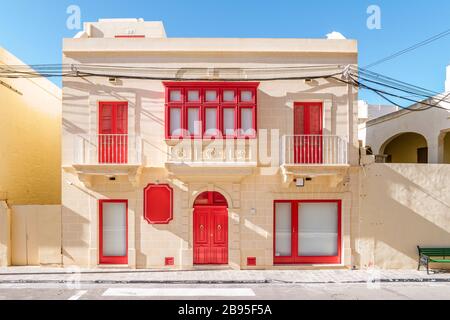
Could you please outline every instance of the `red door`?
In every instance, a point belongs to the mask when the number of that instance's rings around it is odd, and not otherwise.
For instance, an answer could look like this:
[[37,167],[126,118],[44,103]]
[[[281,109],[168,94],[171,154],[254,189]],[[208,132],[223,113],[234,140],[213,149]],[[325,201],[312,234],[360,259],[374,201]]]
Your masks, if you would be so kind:
[[294,106],[294,162],[297,164],[319,164],[323,163],[323,136],[322,103],[295,103]]
[[98,157],[99,163],[108,163],[123,164],[128,162],[128,106],[127,102],[101,102],[99,106],[99,136]]
[[194,209],[194,234],[194,264],[228,264],[228,214],[226,206],[196,206]]

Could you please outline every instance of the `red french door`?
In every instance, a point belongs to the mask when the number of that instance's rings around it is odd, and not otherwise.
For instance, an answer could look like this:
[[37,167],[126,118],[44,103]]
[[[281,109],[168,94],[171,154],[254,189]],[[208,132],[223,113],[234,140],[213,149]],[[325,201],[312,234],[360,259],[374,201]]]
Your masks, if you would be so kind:
[[194,264],[228,264],[228,212],[226,206],[196,206],[194,209],[193,225],[194,225],[193,235],[194,247]]
[[100,264],[128,264],[128,200],[99,200],[99,260]]
[[100,102],[99,107],[99,130],[98,159],[99,163],[108,164],[124,164],[128,162],[128,102]]
[[274,206],[274,264],[339,264],[341,261],[341,200],[288,200],[286,201],[275,201]]
[[322,118],[323,112],[323,107],[322,103],[308,103],[300,102],[294,104],[294,139],[293,143],[294,147],[294,164],[323,164],[323,122]]

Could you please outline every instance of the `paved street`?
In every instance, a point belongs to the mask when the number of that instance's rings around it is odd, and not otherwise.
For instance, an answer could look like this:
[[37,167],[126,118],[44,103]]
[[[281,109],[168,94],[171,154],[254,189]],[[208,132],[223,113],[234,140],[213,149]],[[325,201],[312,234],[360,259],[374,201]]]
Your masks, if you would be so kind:
[[112,285],[98,284],[84,285],[78,288],[69,288],[65,285],[29,284],[0,285],[0,299],[37,300],[43,299],[48,300],[71,300],[126,299],[146,299],[150,300],[159,299],[187,299],[191,300],[204,299],[260,300],[295,299],[320,299],[344,300],[367,299],[407,300],[414,299],[427,299],[450,300],[450,283],[384,283],[377,286],[368,286],[364,284],[299,284],[295,285],[277,284],[231,285],[157,285],[153,284],[143,285]]
[[93,269],[75,269],[24,267],[0,269],[0,299],[21,299],[32,300],[37,299],[76,300],[117,299],[239,299],[247,300],[256,299],[274,300],[279,299],[333,299],[337,300],[362,299],[450,299],[450,273],[446,272],[427,273],[423,271],[377,270],[310,270],[294,271],[290,270],[248,271],[221,270],[207,271],[202,270],[186,271],[176,271]]

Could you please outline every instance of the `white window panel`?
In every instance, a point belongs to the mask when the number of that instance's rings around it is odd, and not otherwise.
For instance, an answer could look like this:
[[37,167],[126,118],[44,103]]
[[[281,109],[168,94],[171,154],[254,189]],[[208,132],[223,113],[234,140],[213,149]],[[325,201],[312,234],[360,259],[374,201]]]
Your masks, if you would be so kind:
[[182,100],[181,90],[171,90],[170,93],[170,101],[173,102],[181,102]]
[[224,125],[223,123],[224,131],[225,135],[234,135],[235,131],[235,109],[231,108],[225,108],[223,109],[224,119],[223,118]]
[[217,101],[217,91],[213,90],[207,90],[205,93],[205,98],[206,102],[213,102]]
[[200,133],[200,127],[201,123],[199,120],[199,108],[188,108],[188,130],[191,135],[199,135]]
[[233,90],[225,90],[223,93],[223,101],[226,102],[234,102],[235,100],[235,91]]
[[182,133],[181,126],[181,108],[170,108],[170,131],[171,135],[179,135]]
[[275,236],[275,246],[276,244],[275,252],[275,256],[279,257],[286,256],[291,256],[292,248],[291,249],[292,237],[292,222],[291,203],[276,203],[275,208],[275,220],[276,225]]
[[298,211],[298,256],[336,256],[338,253],[338,207],[337,203],[300,203]]
[[125,203],[103,203],[102,213],[103,247],[103,256],[110,257],[123,257],[127,255],[127,238],[126,240],[127,232],[126,217],[127,215]]

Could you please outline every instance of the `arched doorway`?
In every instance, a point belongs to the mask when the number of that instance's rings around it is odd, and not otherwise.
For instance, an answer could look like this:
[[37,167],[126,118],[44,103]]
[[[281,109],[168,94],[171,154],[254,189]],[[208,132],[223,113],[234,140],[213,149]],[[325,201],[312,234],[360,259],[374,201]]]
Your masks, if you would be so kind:
[[224,196],[217,192],[204,192],[197,197],[194,203],[193,230],[193,244],[194,264],[199,265],[219,265],[228,264],[228,205]]
[[379,153],[386,156],[386,162],[391,163],[428,163],[428,149],[427,140],[421,135],[417,133],[411,132],[406,132],[393,137],[386,142],[384,144]]

